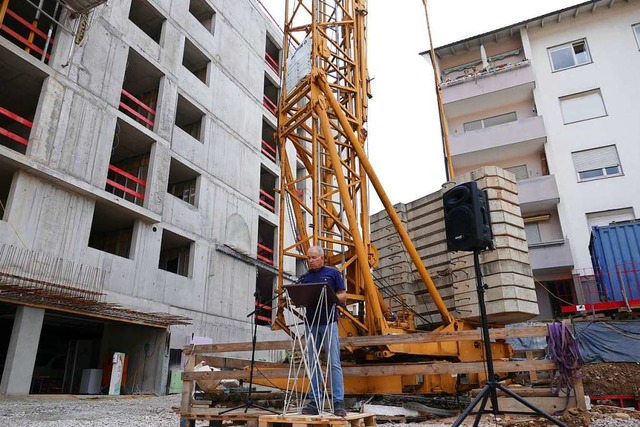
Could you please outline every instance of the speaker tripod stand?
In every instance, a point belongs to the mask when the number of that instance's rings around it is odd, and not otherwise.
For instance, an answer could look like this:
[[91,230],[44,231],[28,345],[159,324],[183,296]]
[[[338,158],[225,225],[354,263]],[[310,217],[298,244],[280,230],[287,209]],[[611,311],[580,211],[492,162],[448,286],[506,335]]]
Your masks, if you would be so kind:
[[[246,414],[249,408],[255,408],[276,414],[278,414],[278,412],[272,409],[256,404],[252,398],[253,386],[253,379],[255,363],[255,356],[257,337],[257,322],[255,318],[256,313],[256,309],[247,315],[247,317],[253,317],[252,346],[252,350],[250,364],[249,387],[248,394],[244,404],[233,407],[220,412],[219,411],[219,416],[242,408]],[[261,294],[256,293],[255,297],[257,304]],[[271,300],[271,302],[278,297],[278,295]]]
[[[496,415],[510,414],[517,415],[537,415],[541,416],[560,427],[567,427],[567,425],[538,408],[498,382],[494,369],[486,309],[484,298],[485,286],[483,285],[479,260],[479,255],[480,249],[475,248],[473,252],[474,254],[474,265],[476,280],[478,301],[481,319],[481,324],[487,369],[488,378],[486,383],[479,393],[471,402],[451,427],[459,427],[469,414],[475,414],[476,416],[473,426],[477,427],[483,415],[490,413]],[[532,411],[533,412],[507,411],[500,410],[497,395],[498,389]],[[491,401],[491,409],[486,409],[486,405],[489,400]],[[472,412],[480,402],[480,406],[477,412]]]

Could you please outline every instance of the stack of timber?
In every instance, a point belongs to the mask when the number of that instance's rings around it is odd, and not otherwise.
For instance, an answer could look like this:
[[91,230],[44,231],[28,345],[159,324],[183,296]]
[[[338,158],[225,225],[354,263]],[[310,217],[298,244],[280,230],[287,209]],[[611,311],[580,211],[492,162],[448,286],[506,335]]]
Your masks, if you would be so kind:
[[[473,362],[430,361],[430,362],[406,362],[370,364],[358,364],[343,362],[343,373],[345,380],[345,388],[350,395],[419,393],[426,394],[439,394],[447,391],[438,385],[443,377],[452,377],[454,383],[457,378],[461,379],[459,391],[471,390],[462,380],[475,376],[480,381],[473,384],[480,384],[485,380],[486,367],[483,361]],[[219,371],[194,371],[195,362],[208,358],[212,360],[224,353],[231,353],[251,349],[251,343],[228,343],[226,344],[196,345],[185,347],[184,352],[186,363],[182,376],[183,386],[180,414],[183,419],[216,419],[219,409],[201,405],[203,402],[195,399],[193,394],[195,383],[205,381],[218,381],[232,379],[247,381],[251,373],[246,363],[227,363],[228,369]],[[478,329],[452,332],[419,332],[411,334],[376,336],[354,336],[340,339],[341,349],[408,343],[422,343],[480,341],[483,337]],[[283,389],[287,388],[290,371],[288,364],[264,364],[262,362],[255,366],[253,378],[254,384]],[[501,360],[493,362],[496,372],[529,374],[531,378],[539,372],[557,370],[556,363],[550,360],[526,360],[512,361]],[[513,328],[490,328],[490,340],[498,340],[531,337],[545,337],[548,333],[546,326]],[[256,342],[256,351],[291,348],[290,340],[278,341]]]
[[[477,181],[479,188],[487,190],[494,237],[495,250],[481,253],[480,260],[484,283],[489,286],[485,296],[489,321],[493,323],[505,324],[527,320],[539,314],[523,222],[518,201],[516,179],[512,173],[495,166],[487,166],[459,176],[454,183],[448,183],[441,190],[406,204],[398,204],[394,206],[401,219],[448,309],[458,318],[466,320],[479,320],[473,257],[471,252],[448,252],[447,248],[442,199],[443,193],[457,184],[470,181]],[[371,216],[372,241],[378,249],[380,260],[375,276],[381,286],[400,296],[422,316],[434,321],[438,320],[438,312],[419,277],[387,214],[383,211]]]

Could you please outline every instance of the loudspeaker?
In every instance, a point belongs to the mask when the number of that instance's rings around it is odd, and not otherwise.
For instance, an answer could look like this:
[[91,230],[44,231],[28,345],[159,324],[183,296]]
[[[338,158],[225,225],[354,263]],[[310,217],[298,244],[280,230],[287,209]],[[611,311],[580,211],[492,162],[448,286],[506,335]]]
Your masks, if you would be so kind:
[[492,232],[487,193],[479,189],[475,180],[455,186],[443,195],[444,216],[448,250],[453,251],[474,251],[492,247],[493,236]]

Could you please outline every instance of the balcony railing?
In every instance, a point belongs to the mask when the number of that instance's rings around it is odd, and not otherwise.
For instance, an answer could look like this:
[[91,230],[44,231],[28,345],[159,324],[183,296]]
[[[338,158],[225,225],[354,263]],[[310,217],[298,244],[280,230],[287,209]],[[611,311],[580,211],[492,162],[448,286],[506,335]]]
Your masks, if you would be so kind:
[[[115,189],[119,190],[123,192],[123,199],[127,194],[133,197],[135,203],[141,206],[144,199],[144,190],[146,187],[146,181],[139,178],[124,170],[110,164],[109,167],[109,171],[114,173],[110,175],[115,179],[110,179],[108,175],[106,182],[106,190],[109,191],[111,186],[111,192]],[[142,187],[142,192],[138,191],[140,186]],[[115,181],[120,179],[121,183]]]
[[275,213],[275,197],[271,195],[264,190],[260,189],[259,203],[264,207],[270,211],[274,213]]
[[[124,111],[139,122],[145,125],[148,129],[153,129],[156,110],[155,110],[134,96],[124,89],[122,89],[122,96],[119,105],[120,109]],[[128,101],[132,102],[135,106],[131,106],[126,103]]]
[[[31,129],[33,125],[33,123],[15,114],[10,111],[0,107],[0,115],[3,115],[14,121]],[[8,138],[25,146],[29,145],[28,144],[28,140],[0,126],[0,134]]]
[[277,155],[277,150],[274,143],[273,145],[269,143],[263,139],[262,142],[262,147],[261,152],[267,157],[275,163],[278,161],[276,159]]
[[277,104],[273,101],[265,94],[264,96],[263,94],[263,104],[272,114],[276,115],[277,113]]
[[265,52],[265,61],[273,71],[277,74],[279,74],[279,67],[280,69],[278,62],[267,52]]
[[272,265],[274,264],[274,250],[260,243],[258,243],[257,248],[257,258],[262,261]]
[[[29,22],[12,10],[8,8],[9,4],[9,0],[2,0],[0,3],[0,33],[6,34],[8,39],[13,41],[17,45],[24,48],[24,51],[37,57],[45,63],[50,57],[50,50],[54,43],[53,35],[55,28],[52,24],[47,34],[37,27],[38,21]],[[45,15],[38,7],[38,16]],[[36,45],[35,41],[37,36],[41,46]],[[56,4],[56,11],[59,5]],[[45,16],[50,20],[49,15]],[[25,37],[25,32],[28,33]]]

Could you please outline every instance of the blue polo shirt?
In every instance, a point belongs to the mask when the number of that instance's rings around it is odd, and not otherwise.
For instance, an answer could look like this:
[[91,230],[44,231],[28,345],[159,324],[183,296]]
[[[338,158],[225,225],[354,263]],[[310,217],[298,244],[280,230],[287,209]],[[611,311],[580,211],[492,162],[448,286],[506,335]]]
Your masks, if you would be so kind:
[[[341,273],[336,268],[324,266],[319,269],[314,271],[310,270],[302,276],[300,283],[327,283],[336,293],[340,291],[346,290],[346,288]],[[306,308],[306,316],[309,322],[313,321],[315,314],[315,306],[310,306]],[[315,321],[320,324],[327,324],[326,312],[323,310]],[[334,321],[337,321],[338,315],[337,307],[335,311]]]

